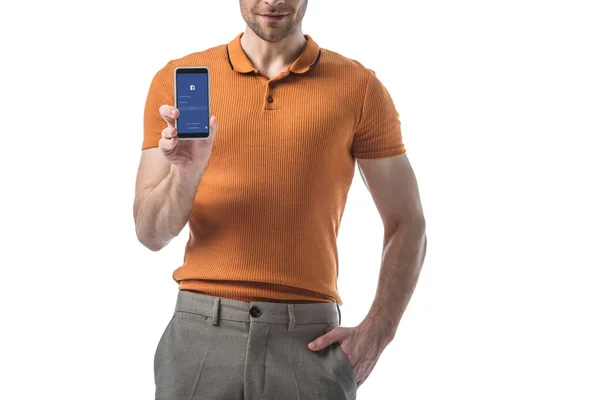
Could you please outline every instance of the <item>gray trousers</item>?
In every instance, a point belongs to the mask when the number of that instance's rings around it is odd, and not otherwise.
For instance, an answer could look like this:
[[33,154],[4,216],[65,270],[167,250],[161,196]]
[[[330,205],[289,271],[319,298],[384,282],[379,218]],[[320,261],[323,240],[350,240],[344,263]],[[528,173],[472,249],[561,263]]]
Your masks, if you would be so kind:
[[159,341],[154,355],[155,400],[335,400],[356,399],[357,384],[350,362],[337,342],[315,353],[308,348],[308,343],[339,325],[341,321],[341,313],[337,302],[319,303],[305,303],[245,302],[179,290],[174,312]]

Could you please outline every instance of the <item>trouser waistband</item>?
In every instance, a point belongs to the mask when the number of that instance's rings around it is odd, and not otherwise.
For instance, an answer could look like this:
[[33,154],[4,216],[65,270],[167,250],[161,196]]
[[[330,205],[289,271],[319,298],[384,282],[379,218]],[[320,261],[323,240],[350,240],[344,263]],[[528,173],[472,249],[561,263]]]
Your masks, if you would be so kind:
[[337,302],[304,303],[282,303],[258,301],[246,302],[225,298],[212,296],[184,290],[179,290],[175,307],[175,311],[186,312],[211,317],[213,325],[218,325],[220,320],[228,320],[248,323],[253,321],[276,324],[287,324],[289,330],[294,329],[295,325],[322,323],[332,323],[336,322],[341,326],[341,312]]

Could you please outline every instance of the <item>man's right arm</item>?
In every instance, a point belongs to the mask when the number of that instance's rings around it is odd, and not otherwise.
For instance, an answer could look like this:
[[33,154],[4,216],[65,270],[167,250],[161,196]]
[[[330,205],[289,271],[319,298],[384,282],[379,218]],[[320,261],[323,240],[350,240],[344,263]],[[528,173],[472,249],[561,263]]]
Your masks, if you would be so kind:
[[142,244],[153,251],[159,251],[178,235],[188,221],[191,213],[199,182],[204,170],[192,169],[185,169],[175,166],[165,159],[158,147],[143,150],[136,182],[136,191],[133,211],[137,237]]

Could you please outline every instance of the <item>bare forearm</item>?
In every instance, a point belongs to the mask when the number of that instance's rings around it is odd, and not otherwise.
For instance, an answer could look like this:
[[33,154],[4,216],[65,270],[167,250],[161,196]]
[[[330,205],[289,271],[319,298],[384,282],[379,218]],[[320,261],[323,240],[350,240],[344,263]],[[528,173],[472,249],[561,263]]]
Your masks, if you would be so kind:
[[407,306],[414,291],[424,260],[426,249],[425,223],[421,221],[412,223],[400,224],[384,241],[383,257],[375,299],[364,322],[374,327],[389,341],[393,339],[401,318]]
[[203,171],[191,170],[184,170],[171,166],[171,172],[157,186],[146,194],[139,207],[136,218],[136,229],[139,240],[147,247],[157,252],[175,238],[188,222],[199,182]]

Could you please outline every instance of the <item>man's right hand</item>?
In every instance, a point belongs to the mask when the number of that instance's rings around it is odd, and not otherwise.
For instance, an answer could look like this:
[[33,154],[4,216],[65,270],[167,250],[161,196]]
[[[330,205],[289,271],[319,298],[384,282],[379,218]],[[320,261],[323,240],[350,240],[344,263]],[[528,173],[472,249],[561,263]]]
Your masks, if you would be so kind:
[[177,135],[177,131],[175,127],[175,120],[178,116],[178,109],[169,105],[163,105],[159,108],[159,112],[168,125],[162,132],[162,137],[159,142],[159,147],[162,153],[168,161],[176,167],[186,170],[204,171],[208,164],[212,151],[215,135],[218,130],[218,124],[215,116],[211,117],[209,122],[211,135],[210,139],[200,140],[186,140],[180,141]]

